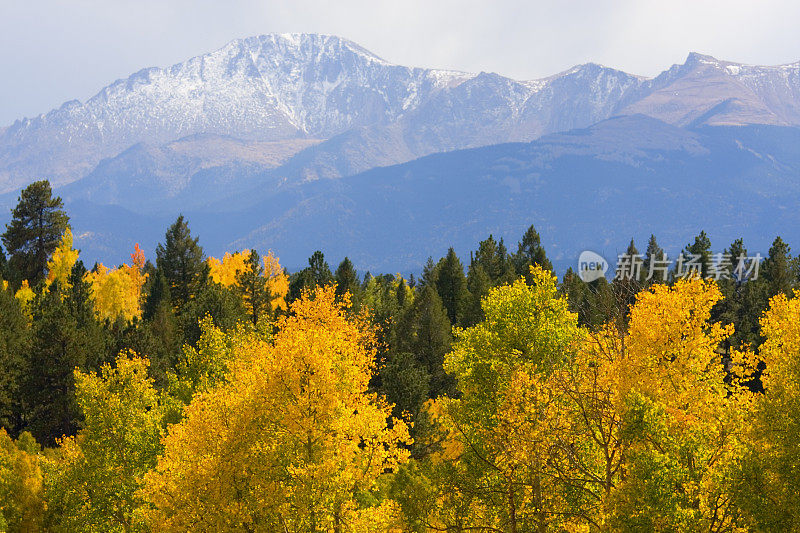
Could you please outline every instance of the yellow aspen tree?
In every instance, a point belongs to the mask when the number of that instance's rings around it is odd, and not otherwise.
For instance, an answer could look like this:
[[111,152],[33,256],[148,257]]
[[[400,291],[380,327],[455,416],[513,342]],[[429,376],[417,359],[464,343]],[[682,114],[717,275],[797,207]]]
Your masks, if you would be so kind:
[[100,320],[115,320],[120,316],[128,322],[141,317],[142,288],[148,275],[143,272],[145,261],[144,255],[137,242],[134,251],[131,255],[132,265],[124,264],[118,268],[111,270],[100,263],[95,272],[88,272],[87,277],[90,282],[95,311]]
[[798,468],[800,458],[800,356],[800,292],[795,291],[792,297],[780,294],[771,299],[769,308],[761,319],[761,332],[765,339],[758,353],[765,366],[761,379],[764,391],[754,399],[752,436],[750,449],[742,462],[739,504],[749,511],[755,522],[753,529],[764,531],[797,531],[800,527],[800,474]]
[[15,442],[4,429],[0,427],[0,531],[12,533],[43,531],[45,506],[43,490],[43,475],[41,467],[41,449],[29,432],[23,432]]
[[286,299],[289,289],[289,280],[288,276],[284,271],[279,262],[279,258],[275,256],[270,249],[267,255],[263,256],[264,270],[264,274],[268,279],[267,284],[267,288],[271,297],[270,303],[273,311],[281,310],[286,312]]
[[[622,421],[621,435],[627,442],[624,477],[609,497],[609,524],[612,529],[627,531],[658,530],[683,531],[732,531],[747,524],[734,500],[731,490],[731,476],[746,444],[745,421],[751,394],[735,378],[728,382],[720,344],[733,333],[733,327],[709,322],[712,307],[723,297],[714,282],[693,279],[678,281],[674,286],[656,285],[649,292],[641,293],[631,311],[625,352],[617,365],[617,403]],[[735,353],[736,365],[744,365]]]
[[391,530],[398,517],[397,507],[390,501],[368,503],[379,479],[407,459],[408,429],[404,422],[390,419],[391,406],[368,389],[374,371],[375,335],[365,317],[352,317],[348,312],[349,301],[337,302],[332,286],[306,295],[292,305],[289,315],[281,318],[273,342],[250,330],[242,330],[233,344],[227,379],[210,390],[198,393],[187,407],[183,421],[169,428],[165,451],[154,472],[147,474],[144,493],[151,506],[148,512],[151,529],[159,531],[204,531],[359,532]]
[[241,252],[237,252],[233,254],[226,252],[221,260],[210,256],[207,260],[209,268],[209,277],[213,282],[218,283],[224,287],[230,287],[236,284],[238,274],[247,268],[247,259],[250,254],[248,249]]
[[[439,400],[437,422],[444,426],[447,435],[443,452],[455,458],[455,467],[448,466],[455,479],[451,481],[466,498],[459,501],[444,495],[459,512],[445,511],[440,517],[448,514],[458,522],[441,525],[455,528],[505,532],[542,531],[568,527],[570,507],[552,464],[563,452],[558,448],[570,430],[566,394],[553,386],[552,377],[559,368],[572,360],[574,348],[581,337],[576,314],[569,312],[566,300],[558,296],[555,276],[539,267],[531,267],[532,286],[521,278],[512,284],[493,289],[481,304],[486,319],[473,327],[457,332],[453,351],[445,356],[445,369],[456,376],[461,398]],[[442,458],[442,464],[453,465],[453,461]]]
[[126,532],[134,530],[141,504],[140,488],[144,474],[155,466],[157,456],[162,450],[163,420],[164,408],[158,393],[148,375],[148,361],[131,352],[120,354],[113,368],[106,363],[97,374],[76,372],[76,398],[85,418],[82,428],[77,436],[63,439],[58,450],[47,463],[46,491],[49,510],[54,515],[52,530],[68,532]]
[[73,234],[68,226],[62,236],[61,242],[56,248],[47,264],[47,282],[49,286],[52,282],[57,281],[63,289],[70,289],[69,279],[72,269],[78,259],[79,254],[78,250],[73,249]]
[[20,289],[16,291],[15,296],[21,307],[30,320],[32,316],[32,311],[31,306],[36,293],[31,289],[27,280],[23,280]]

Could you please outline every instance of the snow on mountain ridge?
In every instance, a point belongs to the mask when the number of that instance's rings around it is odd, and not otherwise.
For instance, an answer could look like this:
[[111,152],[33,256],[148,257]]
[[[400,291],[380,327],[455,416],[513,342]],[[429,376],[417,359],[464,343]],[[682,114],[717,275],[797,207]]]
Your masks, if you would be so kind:
[[[800,63],[775,67],[754,67],[721,61],[695,53],[655,78],[644,78],[592,63],[575,66],[564,72],[538,80],[518,81],[496,74],[436,70],[392,64],[351,41],[331,35],[307,34],[268,34],[230,41],[219,49],[164,68],[151,67],[115,81],[84,102],[73,100],[47,113],[0,128],[0,192],[9,191],[36,177],[46,177],[57,184],[69,183],[89,173],[101,159],[117,155],[138,142],[159,145],[194,134],[205,133],[266,142],[300,139],[329,139],[358,130],[384,142],[402,140],[403,147],[373,144],[379,160],[362,157],[357,167],[396,163],[433,152],[511,141],[530,141],[544,134],[586,126],[620,113],[644,113],[681,126],[700,119],[725,123],[750,122],[800,124]],[[326,153],[325,158],[332,162],[342,154]],[[351,156],[359,147],[348,145]]]

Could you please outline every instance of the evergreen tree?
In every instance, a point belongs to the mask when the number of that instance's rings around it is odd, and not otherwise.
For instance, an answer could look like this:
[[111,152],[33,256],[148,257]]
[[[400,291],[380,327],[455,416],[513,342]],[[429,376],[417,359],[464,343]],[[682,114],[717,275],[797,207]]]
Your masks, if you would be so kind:
[[30,330],[25,315],[10,290],[3,290],[0,285],[0,428],[6,428],[12,435],[16,435],[21,428],[22,418],[20,399],[20,387],[24,376],[28,374],[26,362],[30,352]]
[[267,285],[267,279],[264,275],[264,269],[261,262],[261,258],[256,250],[252,250],[246,264],[246,268],[237,275],[237,287],[248,311],[249,317],[253,325],[257,325],[261,318],[268,315],[271,311],[270,306],[271,297],[269,289]]
[[360,287],[358,276],[353,264],[348,257],[345,257],[336,269],[335,276],[335,280],[337,285],[336,290],[336,295],[341,296],[348,292],[353,296],[356,295]]
[[474,263],[470,266],[467,278],[467,286],[469,293],[469,300],[462,325],[465,327],[470,327],[482,321],[484,317],[481,305],[481,300],[488,294],[492,287],[492,281],[481,265],[477,263]]
[[169,285],[166,277],[162,269],[155,269],[154,276],[150,281],[150,285],[143,310],[143,319],[149,321],[153,319],[159,309],[165,304],[172,308]]
[[[394,332],[392,343],[393,358],[402,353],[413,353],[414,360],[427,372],[430,397],[434,398],[439,396],[452,394],[454,387],[453,377],[446,374],[443,367],[444,355],[449,351],[452,344],[451,324],[444,306],[436,290],[431,285],[426,285],[421,290],[414,303],[403,316]],[[392,384],[384,384],[384,388],[390,389]]]
[[429,256],[423,268],[422,275],[420,282],[420,286],[425,286],[429,285],[434,286],[438,278],[438,274],[437,265],[433,260],[432,256]]
[[319,250],[314,252],[308,261],[309,265],[308,267],[294,274],[290,278],[288,301],[291,302],[300,298],[304,290],[312,291],[317,286],[323,286],[333,282],[334,278],[329,266],[324,258],[324,254]]
[[790,297],[798,277],[796,265],[791,256],[789,247],[778,235],[773,242],[770,248],[768,256],[763,263],[759,276],[765,280],[769,298],[778,294],[785,294]]
[[[665,253],[663,249],[658,245],[655,235],[651,234],[643,260],[642,269],[641,281],[644,287],[657,283],[665,281],[662,271],[658,270],[659,265],[658,261],[662,261],[666,260]],[[652,278],[650,275],[652,267]]]
[[456,325],[461,323],[468,302],[469,296],[463,265],[451,247],[445,257],[439,263],[437,270],[438,274],[436,284],[437,291],[446,310],[451,324]]
[[538,265],[547,270],[553,271],[552,264],[546,256],[544,248],[541,244],[541,240],[540,236],[532,224],[526,231],[518,245],[518,250],[512,257],[512,261],[517,276],[522,276],[526,278],[526,282],[531,283],[530,266],[534,265]]
[[63,203],[60,197],[53,197],[49,181],[36,181],[22,191],[17,204],[12,213],[12,220],[6,227],[6,231],[1,237],[10,256],[9,261],[12,270],[23,279],[27,279],[32,287],[45,278],[48,258],[58,245],[64,231],[68,226],[69,218],[63,209]]
[[499,244],[491,235],[485,240],[480,242],[478,249],[471,257],[470,268],[475,264],[480,264],[491,280],[493,286],[505,283],[509,283],[513,281],[515,273],[505,247],[501,238]]
[[325,260],[324,255],[321,251],[316,250],[309,259],[309,267],[312,278],[316,286],[323,286],[329,284],[334,281],[333,275],[328,264]]
[[7,280],[9,276],[7,272],[7,259],[3,250],[3,246],[0,246],[0,280],[6,279]]
[[27,426],[38,442],[50,447],[64,435],[73,435],[78,428],[79,414],[74,401],[74,368],[86,369],[87,355],[82,346],[83,339],[76,322],[58,290],[50,290],[38,296],[35,303],[33,344],[29,361],[29,369],[22,391]]
[[676,276],[686,272],[688,269],[688,263],[690,258],[694,258],[699,266],[698,272],[702,278],[707,278],[712,261],[711,244],[710,240],[704,231],[701,231],[699,235],[695,237],[694,242],[686,246],[683,253],[683,261],[682,272],[677,272],[678,265],[676,265]]
[[165,244],[159,244],[156,249],[157,261],[157,268],[163,272],[169,285],[171,300],[179,315],[187,303],[198,294],[201,288],[205,283],[208,272],[202,248],[198,243],[198,238],[192,238],[190,230],[184,218],[181,214],[176,221],[168,230],[165,235]]

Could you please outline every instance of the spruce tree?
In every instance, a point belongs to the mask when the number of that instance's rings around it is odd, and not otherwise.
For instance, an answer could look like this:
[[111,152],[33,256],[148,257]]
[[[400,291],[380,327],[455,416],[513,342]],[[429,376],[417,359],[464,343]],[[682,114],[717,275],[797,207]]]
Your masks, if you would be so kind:
[[30,329],[25,315],[10,290],[4,290],[0,285],[0,428],[5,428],[14,436],[21,429],[22,419],[22,407],[20,401],[20,389],[23,378],[28,374],[27,365],[27,359],[30,353]]
[[783,294],[791,296],[798,277],[796,265],[791,256],[791,252],[789,247],[779,235],[773,242],[769,250],[768,256],[764,261],[761,267],[759,276],[765,280],[769,297],[779,294]]
[[[693,256],[699,266],[699,273],[701,277],[705,279],[708,275],[710,266],[712,262],[711,242],[704,230],[695,238],[694,242],[686,246],[683,253],[684,257],[683,271],[686,272],[689,259]],[[676,271],[676,275],[683,274]]]
[[[651,234],[643,260],[642,268],[641,281],[642,285],[646,287],[656,283],[664,282],[665,280],[662,271],[656,269],[660,266],[659,261],[663,261],[667,259],[664,250],[660,247],[654,234]],[[652,276],[650,276],[651,268],[653,269]]]
[[462,326],[467,327],[474,326],[483,320],[484,316],[481,304],[483,298],[488,294],[492,287],[492,281],[481,265],[475,262],[470,266],[467,278],[467,286],[469,293],[469,298]]
[[181,214],[176,221],[168,230],[165,235],[165,243],[156,247],[157,267],[163,272],[169,285],[171,299],[179,315],[187,303],[199,293],[201,288],[206,282],[208,270],[204,258],[203,248],[198,244],[198,238],[193,238],[187,223]]
[[48,259],[59,243],[63,233],[68,226],[69,218],[63,209],[63,203],[60,197],[53,197],[50,184],[47,180],[34,182],[23,190],[13,211],[11,220],[2,236],[2,240],[9,254],[9,262],[11,269],[20,279],[15,281],[28,280],[32,287],[45,278]]
[[462,263],[451,247],[445,257],[439,263],[437,270],[438,274],[436,284],[436,288],[452,325],[461,324],[466,307],[468,305],[469,293],[467,289],[467,283]]
[[236,285],[240,293],[248,311],[249,317],[253,325],[257,325],[260,319],[268,315],[271,310],[270,305],[271,297],[260,256],[256,250],[252,250],[246,264],[246,268],[238,273]]
[[345,257],[336,269],[335,276],[335,280],[337,285],[336,290],[336,294],[340,296],[349,292],[352,297],[356,295],[360,286],[358,276],[353,264],[348,257]]
[[148,321],[153,319],[159,309],[165,303],[172,308],[169,285],[166,277],[162,269],[155,269],[154,277],[150,281],[150,286],[143,309],[143,320]]
[[[417,296],[412,306],[404,313],[393,333],[392,346],[392,354],[411,353],[414,359],[425,371],[428,377],[429,393],[432,398],[445,394],[452,394],[454,390],[453,377],[445,373],[443,366],[445,354],[450,350],[452,343],[451,324],[442,301],[434,287],[426,284]],[[383,387],[392,387],[388,383]]]
[[530,285],[531,280],[530,273],[530,266],[534,265],[538,265],[544,269],[552,271],[553,269],[552,265],[548,258],[542,245],[540,236],[532,224],[526,231],[518,245],[517,251],[512,257],[512,261],[517,276],[523,276]]

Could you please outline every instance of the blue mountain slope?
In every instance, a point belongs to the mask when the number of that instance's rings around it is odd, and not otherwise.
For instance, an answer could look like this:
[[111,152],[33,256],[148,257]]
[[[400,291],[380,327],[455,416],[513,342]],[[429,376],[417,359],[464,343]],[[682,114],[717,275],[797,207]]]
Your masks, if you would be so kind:
[[[609,119],[590,128],[549,136],[531,143],[513,143],[433,155],[404,164],[374,169],[348,178],[317,181],[272,189],[255,204],[233,195],[223,208],[192,210],[185,213],[209,254],[244,248],[273,249],[288,268],[300,267],[315,249],[322,249],[333,262],[348,254],[359,268],[375,271],[418,270],[428,256],[440,257],[451,244],[463,258],[489,233],[505,238],[511,249],[530,223],[535,225],[560,272],[573,264],[581,250],[592,249],[611,259],[624,250],[632,236],[642,249],[651,232],[656,234],[661,245],[674,255],[704,228],[710,235],[715,251],[722,251],[734,238],[743,237],[750,251],[764,253],[778,233],[796,247],[800,242],[800,128],[770,126],[703,127],[689,131],[641,115]],[[126,260],[132,241],[151,251],[176,213],[165,211],[154,217],[85,203],[68,205],[84,256],[114,263]]]

